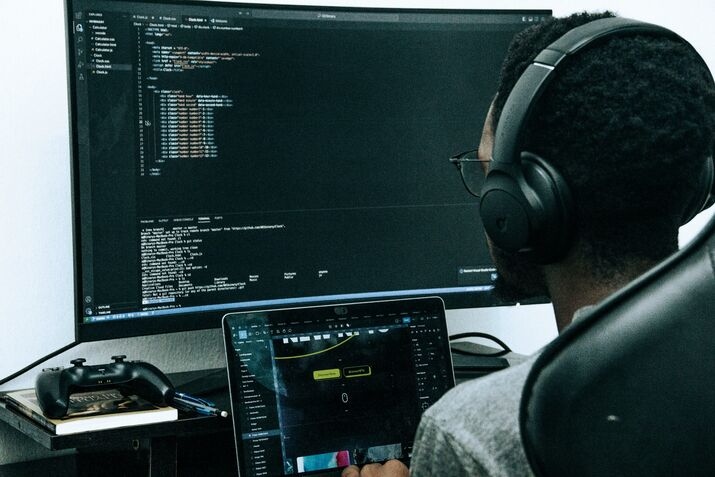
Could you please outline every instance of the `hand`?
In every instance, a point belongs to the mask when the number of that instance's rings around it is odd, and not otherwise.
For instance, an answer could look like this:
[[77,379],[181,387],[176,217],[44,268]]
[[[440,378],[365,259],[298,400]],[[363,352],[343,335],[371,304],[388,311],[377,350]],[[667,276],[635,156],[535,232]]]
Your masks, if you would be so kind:
[[409,477],[409,470],[403,463],[397,460],[391,460],[383,464],[368,464],[362,467],[361,469],[354,465],[352,465],[344,469],[341,475],[343,477]]

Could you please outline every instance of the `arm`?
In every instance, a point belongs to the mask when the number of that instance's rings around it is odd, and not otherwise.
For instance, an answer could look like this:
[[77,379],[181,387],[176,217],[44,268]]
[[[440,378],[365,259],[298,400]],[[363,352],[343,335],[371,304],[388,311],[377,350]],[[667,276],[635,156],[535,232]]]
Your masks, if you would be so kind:
[[391,460],[383,464],[369,464],[362,467],[361,469],[354,465],[352,465],[343,470],[341,477],[409,477],[409,470],[403,463],[397,460]]
[[440,424],[429,416],[423,416],[415,439],[414,450],[412,455],[410,473],[410,477],[435,477],[440,476],[461,477],[473,477],[490,475],[479,461],[474,456],[476,448],[467,448],[450,433],[445,431]]

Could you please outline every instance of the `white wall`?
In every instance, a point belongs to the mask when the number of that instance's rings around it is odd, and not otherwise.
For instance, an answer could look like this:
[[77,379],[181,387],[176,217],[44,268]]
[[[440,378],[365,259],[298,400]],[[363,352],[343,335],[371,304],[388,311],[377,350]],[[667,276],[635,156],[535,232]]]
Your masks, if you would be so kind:
[[73,331],[68,318],[72,312],[72,268],[71,245],[69,144],[68,137],[62,2],[47,2],[47,10],[39,13],[35,5],[5,2],[0,17],[0,60],[3,64],[0,83],[0,155],[2,162],[0,177],[0,216],[2,220],[0,243],[0,345],[3,363],[0,367],[0,378],[5,376],[33,359],[72,341]]
[[[0,92],[0,215],[2,222],[0,247],[0,379],[73,341],[72,237],[63,8],[62,0],[45,0],[29,2],[4,2],[0,11]],[[715,3],[710,0],[682,0],[676,3],[645,0],[622,2],[602,0],[574,1],[561,0],[545,1],[478,1],[456,0],[384,1],[366,0],[323,2],[263,1],[263,3],[352,5],[378,7],[465,8],[551,8],[557,16],[577,11],[610,9],[622,15],[661,24],[673,29],[691,41],[715,71],[715,43],[710,32],[715,14]],[[95,363],[106,362],[112,354],[122,353],[152,362],[167,372],[223,366],[223,358],[218,330],[207,331],[137,338],[81,345],[40,366],[65,364],[73,357],[82,356]],[[490,332],[502,338],[516,350],[527,354],[533,351],[557,335],[549,305],[485,310],[457,310],[449,313],[451,332],[474,330]],[[12,451],[3,435],[7,431],[0,427],[0,463],[35,455],[26,451]],[[0,388],[7,389],[31,386],[39,367]],[[475,143],[480,125],[475,123]],[[691,236],[696,225],[687,231]]]

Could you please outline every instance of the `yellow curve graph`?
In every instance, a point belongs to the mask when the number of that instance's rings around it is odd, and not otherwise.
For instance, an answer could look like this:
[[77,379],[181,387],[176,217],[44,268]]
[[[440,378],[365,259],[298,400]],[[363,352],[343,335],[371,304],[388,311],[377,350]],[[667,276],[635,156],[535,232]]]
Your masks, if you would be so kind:
[[274,360],[279,360],[296,359],[308,357],[324,353],[334,349],[344,344],[353,338],[356,335],[353,335],[338,343],[326,349],[314,352],[301,355],[289,356],[278,356],[274,357]]

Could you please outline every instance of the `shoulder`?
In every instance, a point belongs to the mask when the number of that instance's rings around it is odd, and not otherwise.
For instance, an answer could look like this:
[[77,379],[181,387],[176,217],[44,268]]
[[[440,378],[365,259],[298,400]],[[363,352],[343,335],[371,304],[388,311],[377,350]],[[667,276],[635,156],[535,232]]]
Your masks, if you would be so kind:
[[[537,356],[535,355],[520,364],[475,380],[464,383],[451,390],[423,414],[415,445],[414,467],[425,461],[425,454],[455,453],[465,471],[464,475],[501,475],[510,476],[531,475],[521,443],[518,418],[520,400],[523,386]],[[412,475],[430,475],[420,473],[417,467]],[[443,460],[436,454],[433,459]],[[455,471],[454,475],[463,475]]]

